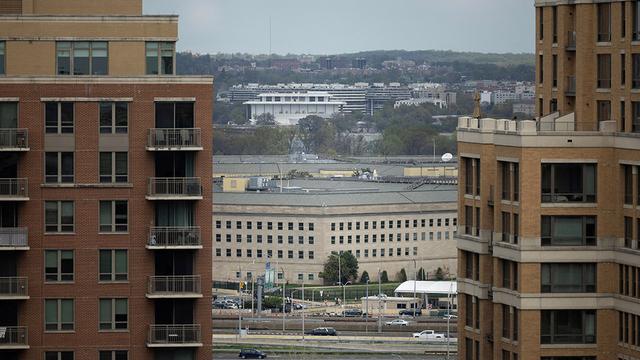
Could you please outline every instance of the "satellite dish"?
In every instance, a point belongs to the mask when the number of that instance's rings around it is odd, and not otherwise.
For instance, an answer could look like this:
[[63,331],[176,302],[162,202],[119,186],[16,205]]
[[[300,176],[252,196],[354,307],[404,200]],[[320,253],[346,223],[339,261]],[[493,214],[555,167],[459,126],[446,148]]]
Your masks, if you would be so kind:
[[453,159],[453,155],[450,153],[444,153],[446,154],[442,155],[442,158],[441,158],[443,162],[448,162],[452,160]]

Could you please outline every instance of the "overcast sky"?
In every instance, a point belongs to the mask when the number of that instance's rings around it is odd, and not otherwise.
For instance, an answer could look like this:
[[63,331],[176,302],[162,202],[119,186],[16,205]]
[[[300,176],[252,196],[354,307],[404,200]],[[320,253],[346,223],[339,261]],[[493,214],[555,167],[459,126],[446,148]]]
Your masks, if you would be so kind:
[[243,53],[264,54],[269,52],[269,19],[271,19],[272,49],[274,53],[336,54],[370,50],[422,50],[427,49],[490,52],[534,52],[534,13],[533,0],[144,0],[146,14],[180,14],[180,33],[179,50],[189,50],[201,53]]

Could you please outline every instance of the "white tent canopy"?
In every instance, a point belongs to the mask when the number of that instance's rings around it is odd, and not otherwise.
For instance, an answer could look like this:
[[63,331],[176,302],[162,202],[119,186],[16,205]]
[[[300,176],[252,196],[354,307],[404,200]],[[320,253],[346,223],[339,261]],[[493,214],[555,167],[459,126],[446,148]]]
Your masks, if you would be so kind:
[[417,294],[438,295],[442,295],[446,296],[450,293],[454,295],[457,293],[457,281],[406,281],[399,285],[393,292],[397,294],[414,294],[414,282],[415,284],[415,291]]

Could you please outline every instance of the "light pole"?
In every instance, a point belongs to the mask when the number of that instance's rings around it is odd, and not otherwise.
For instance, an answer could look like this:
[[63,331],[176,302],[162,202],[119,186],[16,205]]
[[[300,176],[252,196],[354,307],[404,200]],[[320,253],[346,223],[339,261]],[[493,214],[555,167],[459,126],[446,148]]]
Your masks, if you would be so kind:
[[282,292],[282,307],[283,317],[282,326],[283,336],[286,329],[286,314],[285,295],[285,288],[286,283],[284,270],[285,269],[281,268],[281,271],[283,275]]
[[241,269],[239,266],[239,274],[240,274],[238,282],[238,294],[241,305],[239,306],[238,307],[238,336],[241,337],[242,321],[242,308],[244,304],[244,301],[242,295],[242,284]]
[[305,339],[305,317],[304,298],[304,290],[305,282],[303,277],[302,288],[301,300],[302,322],[302,340],[304,343]]
[[369,284],[370,280],[371,279],[367,278],[366,283],[366,294],[365,301],[366,305],[365,320],[365,332],[368,333],[368,320],[369,308],[368,304],[369,296]]
[[381,273],[379,267],[378,269],[378,311],[379,309],[378,316],[378,333],[382,333],[382,307],[381,298],[382,294],[381,287]]
[[451,313],[450,308],[451,310],[452,294],[452,289],[453,283],[450,283],[448,294],[447,313],[447,348],[446,359],[449,360],[450,352],[450,325]]
[[417,296],[416,287],[417,281],[416,262],[415,258],[413,259],[414,269],[414,292],[413,299],[414,297],[413,312],[413,316],[415,320],[417,308],[416,294]]
[[[341,268],[341,251],[339,251],[338,254],[338,258],[339,276],[338,281],[339,279],[339,283],[343,288],[343,296],[344,294],[344,286],[342,285]],[[342,310],[343,314],[343,318],[345,317],[344,308],[344,295],[343,297],[343,301],[341,305]]]

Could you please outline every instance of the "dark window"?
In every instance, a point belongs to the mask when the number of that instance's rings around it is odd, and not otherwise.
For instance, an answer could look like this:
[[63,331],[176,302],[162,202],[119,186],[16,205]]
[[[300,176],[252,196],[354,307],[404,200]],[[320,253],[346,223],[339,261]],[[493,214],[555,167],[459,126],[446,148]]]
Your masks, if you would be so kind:
[[640,133],[640,102],[638,102],[634,101],[633,103],[632,101],[632,132],[636,133]]
[[106,351],[102,350],[100,351],[99,352],[99,360],[127,360],[128,358],[128,352],[125,350],[110,350]]
[[5,62],[6,58],[5,53],[5,44],[7,44],[3,41],[0,41],[0,75],[4,75],[6,72],[6,67]]
[[472,296],[467,294],[466,296],[465,294],[465,325],[471,327],[473,327],[473,298]]
[[74,252],[71,250],[45,250],[45,282],[69,282],[74,280]]
[[626,3],[624,2],[622,2],[620,8],[621,12],[620,16],[621,20],[621,37],[623,40],[626,36],[626,26],[627,22],[626,15]]
[[45,201],[45,232],[52,233],[70,233],[74,231],[74,201]]
[[100,133],[105,134],[116,133],[126,134],[128,130],[128,103],[124,102],[108,102],[106,103],[100,103]]
[[544,38],[544,7],[539,7],[538,14],[538,36],[539,40],[543,40]]
[[597,109],[597,118],[598,122],[607,121],[611,120],[611,102],[607,100],[600,101],[600,100],[596,103]]
[[468,235],[472,235],[473,223],[473,207],[469,206],[465,206],[465,217],[464,222],[465,220],[464,229],[464,234]]
[[558,41],[558,21],[557,6],[553,6],[552,9],[552,18],[553,24],[552,22],[553,32],[553,42],[555,45]]
[[557,55],[553,55],[552,58],[552,88],[556,88],[558,84],[558,59]]
[[45,331],[70,331],[74,330],[74,299],[45,299]]
[[99,304],[99,315],[100,319],[99,330],[124,330],[128,328],[128,300],[119,298],[115,299],[100,299]]
[[[45,352],[45,360],[74,360],[74,352],[70,351],[49,351]],[[99,359],[102,360],[104,359]]]
[[72,134],[74,131],[74,103],[68,102],[47,102],[45,105],[45,131],[49,134]]
[[125,200],[109,201],[100,201],[100,218],[99,216],[100,223],[99,232],[128,232],[128,202]]
[[510,242],[511,224],[510,217],[510,213],[506,212],[502,212],[502,242]]
[[463,158],[465,173],[465,194],[472,195],[473,193],[473,160],[470,158]]
[[126,183],[128,180],[128,152],[100,152],[99,158],[100,164],[100,183]]
[[543,55],[539,55],[539,63],[538,67],[539,75],[539,84],[543,84],[544,82],[544,57]]
[[45,152],[45,183],[74,183],[74,152]]
[[611,54],[597,54],[597,88],[611,88]]
[[629,248],[633,248],[633,218],[629,217],[624,217],[624,247]]
[[596,246],[596,217],[590,216],[542,216],[541,227],[541,238],[543,246]]
[[624,86],[626,82],[626,54],[621,54],[620,59],[621,64],[620,71],[620,82],[622,86]]
[[507,162],[500,162],[500,165],[502,177],[502,200],[510,200],[511,194],[511,182],[510,169],[511,163]]
[[592,293],[596,292],[596,286],[597,268],[596,264],[590,263],[543,263],[541,266],[541,291],[544,293]]
[[541,344],[592,344],[596,342],[596,314],[595,310],[543,310],[541,313]]
[[146,75],[173,75],[175,71],[174,67],[175,49],[175,43],[171,42],[146,42]]
[[611,42],[611,3],[598,3],[597,6],[597,18],[598,22],[597,27],[598,32],[597,37],[598,42]]
[[[511,312],[510,306],[502,304],[502,337],[507,339],[511,337],[511,315],[510,310]],[[507,358],[505,359],[510,360],[508,356]]]
[[194,102],[157,102],[155,105],[155,126],[158,128],[194,128]]
[[596,164],[542,164],[542,202],[596,202]]
[[632,4],[633,27],[633,40],[635,41],[640,40],[640,1],[633,1]]
[[629,165],[623,165],[624,187],[624,204],[631,205],[633,204],[633,166]]

